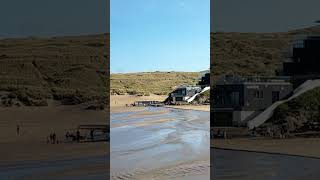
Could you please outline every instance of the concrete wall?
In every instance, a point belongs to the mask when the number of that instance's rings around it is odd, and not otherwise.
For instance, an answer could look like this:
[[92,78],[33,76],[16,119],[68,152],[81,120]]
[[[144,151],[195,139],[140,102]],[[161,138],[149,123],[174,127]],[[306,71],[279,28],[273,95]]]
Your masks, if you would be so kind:
[[255,114],[255,111],[234,111],[233,114],[233,125],[236,126],[247,126],[247,122],[249,117]]
[[[289,84],[264,84],[260,83],[262,84],[246,84],[244,88],[244,105],[242,109],[242,110],[247,111],[257,111],[265,109],[271,105],[273,104],[272,99],[272,92],[274,91],[278,91],[279,93],[279,100],[283,99],[287,97],[292,93],[293,89],[292,85],[288,83]],[[255,91],[259,91],[263,92],[263,98],[256,98],[255,95]]]

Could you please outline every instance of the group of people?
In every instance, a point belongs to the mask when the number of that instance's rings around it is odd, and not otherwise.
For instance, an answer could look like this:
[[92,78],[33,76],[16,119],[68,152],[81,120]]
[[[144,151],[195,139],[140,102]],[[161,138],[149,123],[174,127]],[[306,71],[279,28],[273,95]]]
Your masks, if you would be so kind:
[[[76,135],[75,135],[72,133],[67,132],[65,135],[66,141],[75,141],[79,142],[80,140],[80,133],[78,130],[76,133]],[[47,143],[55,144],[59,144],[59,142],[57,138],[57,136],[55,132],[51,133],[50,134],[47,138]]]
[[[69,131],[66,132],[65,137],[65,138],[67,142],[72,141],[80,142],[81,137],[80,132],[78,129],[74,135],[74,133],[70,133]],[[47,137],[47,143],[56,144],[60,143],[59,142],[57,139],[56,133],[54,131],[53,133],[49,133],[51,134]],[[92,129],[90,132],[90,138],[93,142],[94,138],[94,132]]]
[[65,135],[66,141],[70,141],[70,140],[79,142],[80,140],[80,132],[78,129],[76,132],[76,135],[75,135],[72,133],[67,132]]
[[51,133],[50,134],[48,140],[47,138],[47,143],[56,144],[60,143],[59,142],[57,139],[55,132]]
[[225,130],[221,130],[219,129],[216,131],[215,132],[213,128],[210,128],[210,139],[218,138],[222,138],[227,139],[227,131]]

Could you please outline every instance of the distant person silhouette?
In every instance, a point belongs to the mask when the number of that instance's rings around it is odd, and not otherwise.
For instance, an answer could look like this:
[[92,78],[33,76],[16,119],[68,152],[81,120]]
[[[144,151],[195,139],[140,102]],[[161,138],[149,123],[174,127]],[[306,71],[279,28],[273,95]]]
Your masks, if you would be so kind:
[[53,144],[57,143],[56,142],[56,134],[54,132],[52,135]]
[[92,129],[90,132],[90,136],[92,141],[94,140],[94,131]]
[[78,143],[80,140],[80,133],[78,129],[76,133],[76,139]]
[[51,131],[50,136],[50,141],[52,145],[53,143],[53,133]]
[[20,126],[18,125],[17,124],[16,129],[17,135],[21,134],[20,133]]
[[53,144],[53,134],[51,132],[49,136],[50,140],[50,143]]
[[66,136],[65,134],[66,141],[68,141],[70,136],[70,134],[67,130]]

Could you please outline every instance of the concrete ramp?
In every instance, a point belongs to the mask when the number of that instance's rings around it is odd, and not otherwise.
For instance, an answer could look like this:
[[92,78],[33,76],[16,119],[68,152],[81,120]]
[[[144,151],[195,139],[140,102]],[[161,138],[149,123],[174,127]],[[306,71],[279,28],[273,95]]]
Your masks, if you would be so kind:
[[200,93],[196,93],[194,96],[190,97],[187,101],[189,103],[193,101],[197,96],[211,89],[209,88],[211,87],[205,87]]
[[304,93],[313,89],[317,87],[320,87],[320,79],[316,79],[318,80],[308,80],[301,85],[293,91],[293,95],[287,99],[286,100],[278,101],[273,104],[261,113],[254,118],[248,122],[248,125],[249,129],[252,129],[261,125],[265,122],[270,118],[271,118],[275,109],[280,105],[297,97]]

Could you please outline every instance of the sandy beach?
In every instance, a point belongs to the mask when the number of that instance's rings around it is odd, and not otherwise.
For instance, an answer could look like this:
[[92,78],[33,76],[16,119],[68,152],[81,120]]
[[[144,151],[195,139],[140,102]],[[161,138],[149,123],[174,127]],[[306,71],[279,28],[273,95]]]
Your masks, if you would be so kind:
[[[35,162],[51,162],[63,160],[82,158],[90,159],[91,157],[104,156],[109,152],[109,143],[105,142],[89,143],[69,143],[47,144],[47,137],[51,132],[55,132],[59,141],[63,142],[66,131],[74,130],[79,124],[107,124],[109,121],[109,115],[108,111],[83,110],[83,107],[79,106],[57,106],[53,105],[48,107],[22,107],[0,108],[1,119],[0,124],[0,151],[1,167],[12,166],[16,166],[20,164]],[[104,171],[109,168],[106,160],[104,165],[100,164],[99,167],[103,166]],[[17,135],[16,126],[20,125],[20,133]],[[85,169],[83,166],[82,173]]]
[[151,94],[150,96],[143,96],[125,95],[111,95],[110,98],[110,111],[113,113],[117,113],[126,112],[131,111],[129,112],[137,111],[141,111],[145,108],[143,107],[136,107],[128,106],[136,101],[164,101],[167,97],[168,96],[163,96],[155,95]]
[[211,165],[212,171],[211,178],[215,180],[272,180],[301,180],[305,179],[312,180],[318,180],[320,174],[319,169],[320,159],[311,158],[298,156],[292,156],[276,154],[263,153],[240,151],[235,151],[216,149],[211,148],[211,156],[212,160]]
[[[111,95],[110,102],[110,109],[112,113],[131,111],[141,111],[145,108],[143,107],[128,107],[125,105],[129,105],[137,101],[164,101],[167,97],[168,96],[158,95],[143,96],[123,95]],[[210,105],[169,105],[165,107],[180,109],[189,110],[210,111]]]
[[115,180],[133,179],[150,180],[148,179],[165,180],[169,179],[173,180],[194,179],[204,180],[209,179],[210,174],[209,135],[209,112],[203,111],[183,110],[164,107],[144,107],[143,111],[126,111],[114,113],[111,112],[111,146],[111,178]]
[[304,138],[282,139],[276,139],[258,138],[254,139],[236,138],[234,139],[217,139],[211,140],[211,147],[217,148],[237,150],[254,151],[259,152],[276,153],[292,155],[320,158],[320,138]]
[[124,107],[127,105],[133,104],[136,101],[164,101],[167,97],[168,96],[160,95],[156,95],[152,94],[149,96],[144,96],[126,95],[111,95],[110,98],[110,104],[111,108],[118,107]]
[[[146,96],[112,95],[110,100],[111,106],[110,110],[111,114],[111,141],[115,143],[111,143],[111,178],[115,180],[120,179],[136,179],[147,180],[151,179],[160,180],[168,180],[197,179],[202,180],[209,179],[210,175],[209,150],[209,134],[208,136],[209,121],[208,114],[210,109],[210,105],[186,105],[158,107],[138,107],[126,106],[137,101],[163,101],[168,97],[155,95]],[[148,159],[155,159],[157,163],[149,161]],[[166,158],[160,158],[164,156],[165,154]]]
[[193,110],[204,111],[209,112],[210,110],[210,105],[179,105],[173,106],[174,105],[169,105],[165,107],[179,109],[189,110]]

